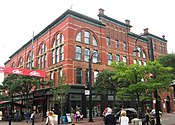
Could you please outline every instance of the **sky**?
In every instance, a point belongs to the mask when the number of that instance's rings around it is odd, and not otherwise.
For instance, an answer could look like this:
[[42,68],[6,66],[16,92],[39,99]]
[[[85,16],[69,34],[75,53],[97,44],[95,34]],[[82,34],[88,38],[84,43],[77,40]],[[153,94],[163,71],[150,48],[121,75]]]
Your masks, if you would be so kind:
[[[164,34],[167,41],[168,53],[174,53],[175,51],[174,43],[175,39],[174,37],[175,21],[175,17],[173,13],[175,13],[174,0],[1,0],[0,3],[0,66],[4,66],[4,63],[9,60],[9,57],[31,39],[32,39],[33,31],[35,35],[45,28],[45,27],[51,23],[68,9],[72,9],[72,10],[93,18],[98,20],[98,12],[99,8],[103,8],[105,15],[120,21],[124,23],[126,19],[130,20],[130,24],[132,25],[131,31],[138,34],[143,33],[143,29],[149,28],[149,33],[153,34],[157,36],[162,37]],[[3,73],[0,73],[0,84],[3,80]]]

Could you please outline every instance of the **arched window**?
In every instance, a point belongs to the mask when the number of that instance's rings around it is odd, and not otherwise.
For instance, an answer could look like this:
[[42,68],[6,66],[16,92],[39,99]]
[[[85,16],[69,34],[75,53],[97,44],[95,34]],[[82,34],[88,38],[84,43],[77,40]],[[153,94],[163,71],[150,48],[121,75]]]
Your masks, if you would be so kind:
[[94,35],[93,37],[93,45],[95,46],[99,45],[97,43],[97,41],[95,37]]
[[29,51],[29,52],[26,65],[27,68],[31,68],[31,70],[33,66],[34,68],[34,55],[32,51]]
[[18,67],[22,68],[23,66],[23,59],[24,58],[20,57],[18,65]]
[[89,44],[94,46],[98,46],[98,42],[96,37],[94,33],[88,30],[82,29],[84,30],[79,31],[76,36],[76,42],[82,42],[86,44]]
[[46,68],[46,52],[47,48],[46,50],[46,44],[42,43],[40,46],[38,53],[37,60],[38,58],[38,67],[39,69]]
[[14,61],[11,65],[11,67],[15,67],[15,63]]
[[123,46],[124,48],[122,49],[127,50],[127,45],[125,41],[123,45],[125,46]]
[[52,54],[52,64],[55,64],[59,62],[59,61],[63,61],[64,59],[64,45],[63,47],[64,41],[64,37],[62,33],[59,33],[55,35],[54,41],[53,41],[51,50]]
[[136,56],[143,58],[146,58],[146,55],[144,51],[141,47],[137,46],[136,45],[136,50],[138,50],[138,52],[133,52],[133,55]]

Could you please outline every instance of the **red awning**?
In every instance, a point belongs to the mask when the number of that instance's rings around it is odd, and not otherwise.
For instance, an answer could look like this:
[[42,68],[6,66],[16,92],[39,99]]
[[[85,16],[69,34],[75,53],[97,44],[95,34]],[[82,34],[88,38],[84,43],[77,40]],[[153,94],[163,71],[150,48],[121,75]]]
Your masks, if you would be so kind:
[[0,104],[5,104],[11,102],[9,101],[1,101]]

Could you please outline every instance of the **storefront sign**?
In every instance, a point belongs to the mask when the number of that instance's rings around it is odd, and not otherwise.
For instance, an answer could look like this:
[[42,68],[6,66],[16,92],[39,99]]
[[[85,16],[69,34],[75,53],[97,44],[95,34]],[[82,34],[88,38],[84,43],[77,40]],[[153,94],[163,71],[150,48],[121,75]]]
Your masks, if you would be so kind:
[[0,67],[0,72],[4,72],[4,67]]
[[85,95],[90,95],[90,90],[85,90]]
[[32,70],[21,68],[6,67],[0,67],[0,72],[2,72],[12,74],[24,75],[29,76],[42,77],[46,77],[46,72],[42,70]]

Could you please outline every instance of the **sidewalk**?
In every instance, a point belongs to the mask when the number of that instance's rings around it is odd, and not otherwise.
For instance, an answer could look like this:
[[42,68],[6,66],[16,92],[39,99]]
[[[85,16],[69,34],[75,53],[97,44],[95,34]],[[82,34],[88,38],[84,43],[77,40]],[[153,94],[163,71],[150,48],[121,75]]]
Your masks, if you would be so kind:
[[[98,118],[93,118],[93,121],[95,122],[88,122],[89,119],[88,118],[84,118],[83,121],[81,121],[74,124],[76,125],[83,125],[81,124],[86,125],[104,125],[103,122],[103,118],[101,117],[96,117]],[[22,122],[12,122],[11,125],[32,125],[27,123],[24,121],[20,121]],[[8,121],[0,121],[0,125],[9,125]],[[41,122],[37,122],[33,125],[45,125],[45,121]],[[68,123],[66,124],[62,124],[65,125],[72,125],[72,123]],[[56,123],[55,125],[57,125]]]
[[[162,121],[162,125],[175,125],[175,119],[174,121],[175,115],[175,113],[163,113],[163,115],[161,119]],[[104,125],[103,121],[103,117],[95,117],[97,118],[93,118],[93,121],[95,122],[88,122],[89,120],[89,118],[84,118],[83,121],[76,123],[74,124],[77,125]],[[30,125],[32,124],[28,124],[24,121],[20,121],[22,122],[12,122],[11,125]],[[9,125],[9,122],[7,121],[0,121],[0,125]],[[33,125],[45,125],[45,121],[41,121],[43,122],[37,122]],[[68,123],[66,124],[62,124],[65,125],[72,125],[72,123]],[[131,125],[131,123],[129,124]],[[55,125],[57,125],[56,123]]]

